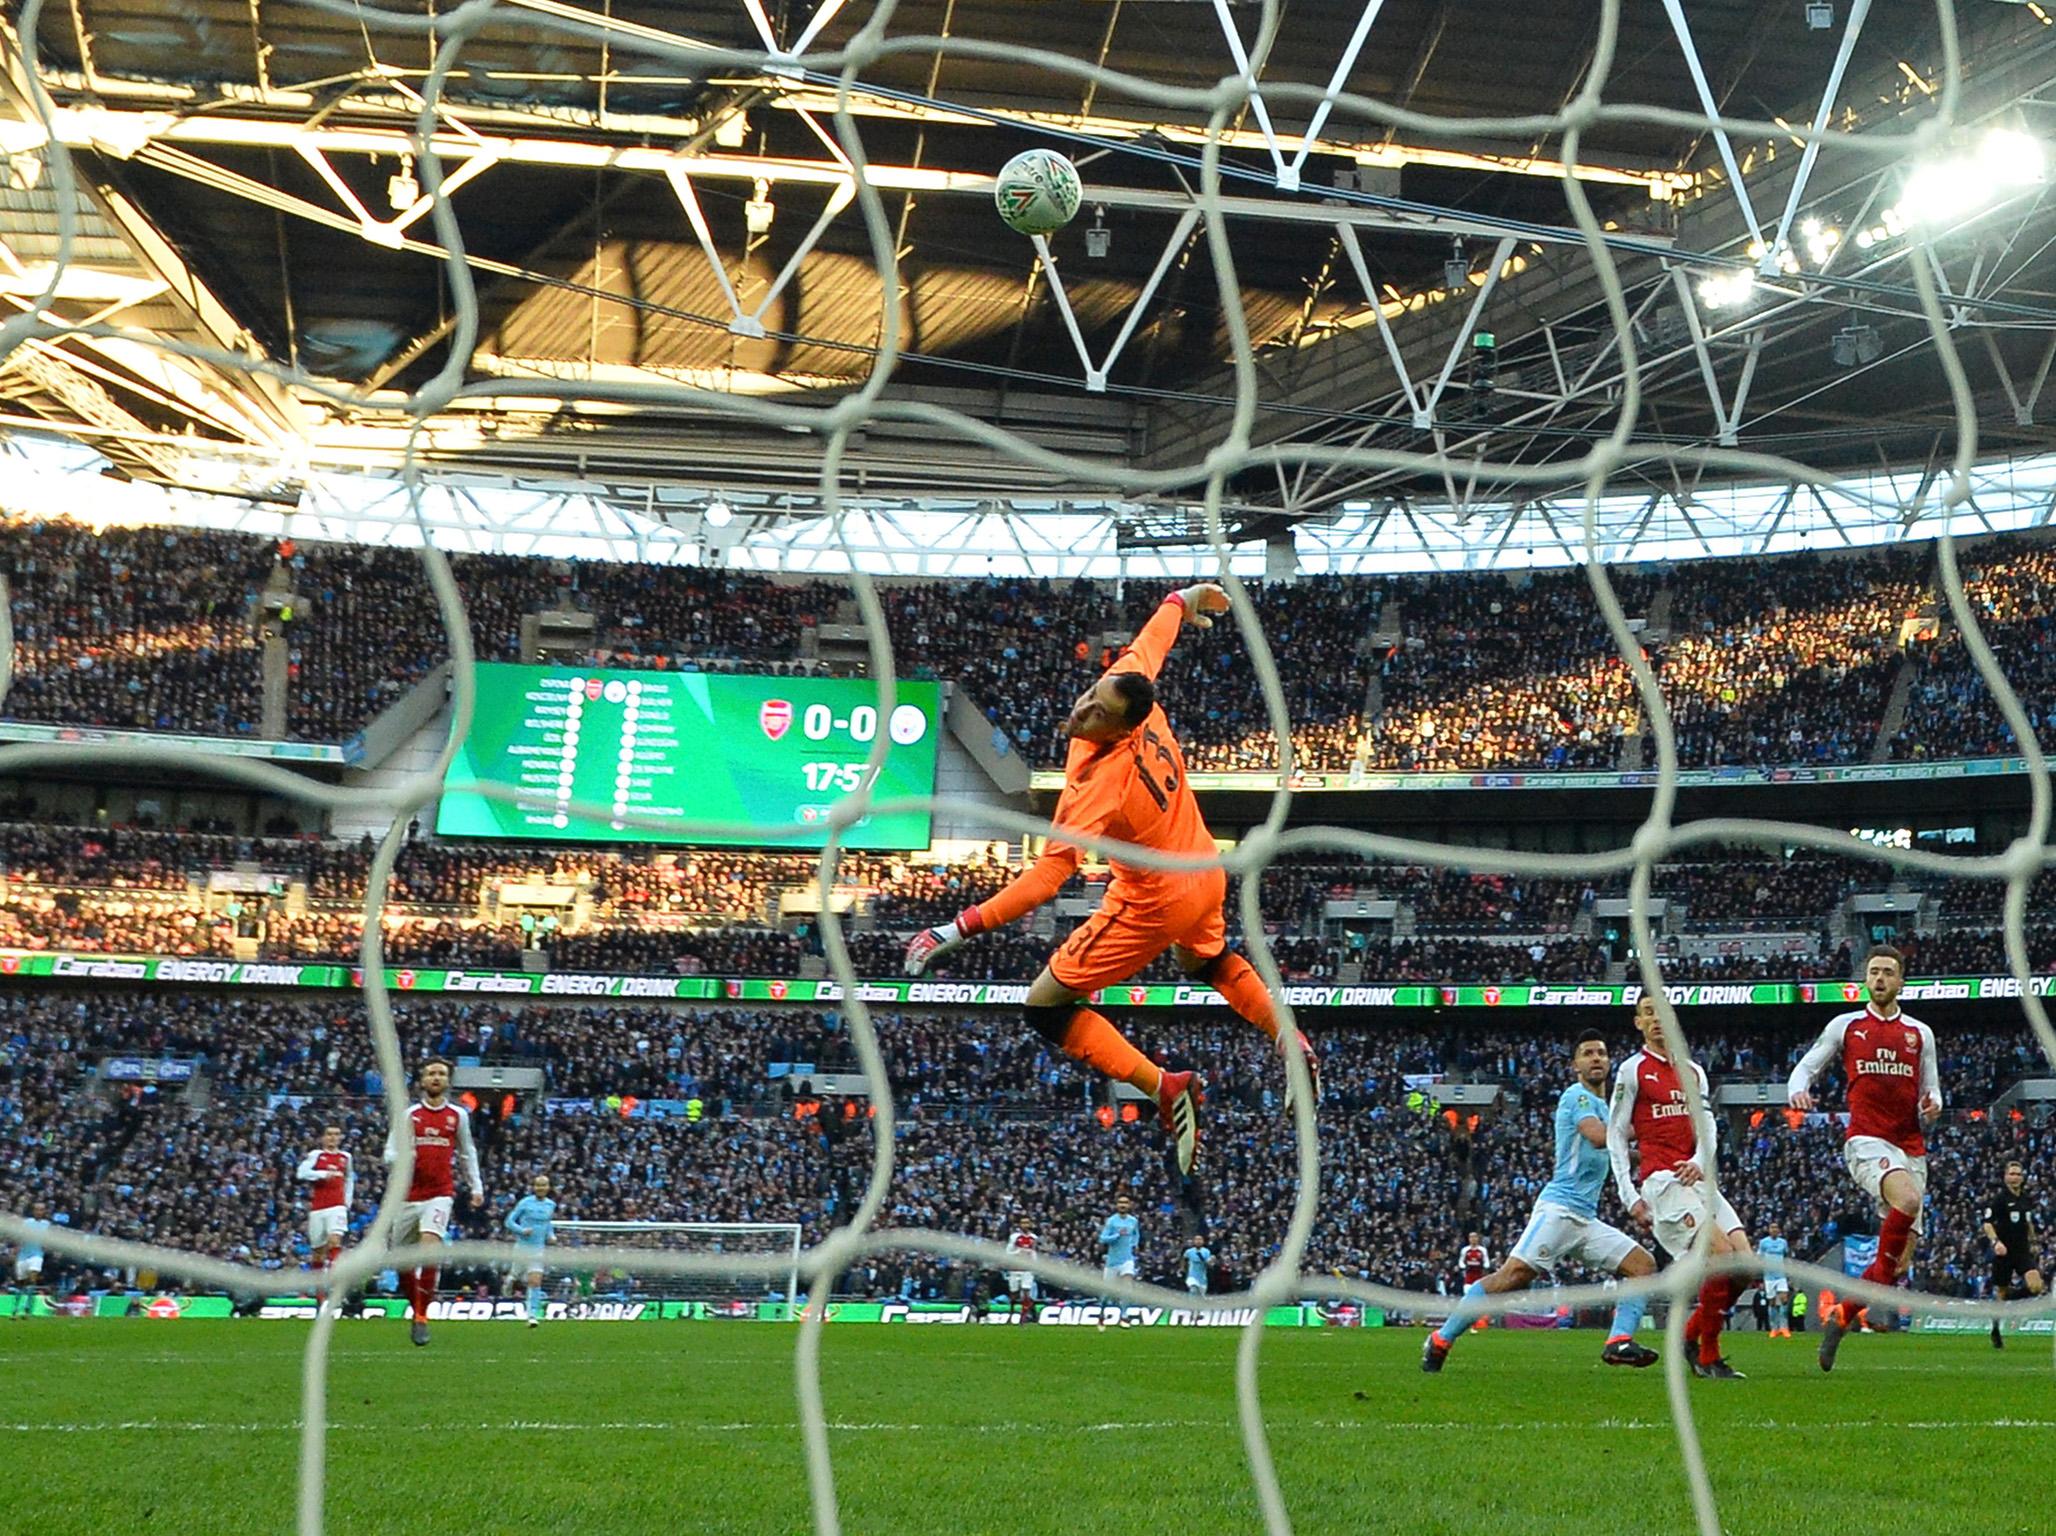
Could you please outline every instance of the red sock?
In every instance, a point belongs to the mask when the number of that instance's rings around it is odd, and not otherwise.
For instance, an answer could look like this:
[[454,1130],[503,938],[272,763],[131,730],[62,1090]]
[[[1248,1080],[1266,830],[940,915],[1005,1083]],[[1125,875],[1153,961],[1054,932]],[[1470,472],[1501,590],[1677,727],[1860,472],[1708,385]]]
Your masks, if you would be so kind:
[[1889,1286],[1895,1284],[1899,1276],[1899,1261],[1906,1248],[1913,1229],[1914,1217],[1895,1208],[1888,1210],[1883,1221],[1876,1256],[1864,1272],[1864,1278]]
[[416,1317],[418,1321],[427,1322],[429,1307],[435,1295],[439,1276],[439,1269],[427,1266],[418,1272],[420,1279],[418,1288]]
[[1108,1077],[1127,1082],[1154,1100],[1162,1082],[1162,1071],[1120,1033],[1110,1021],[1092,1009],[1080,1007],[1074,1013],[1061,1046],[1065,1053],[1094,1067]]
[[1703,1283],[1695,1314],[1699,1364],[1710,1365],[1720,1358],[1718,1343],[1726,1308],[1732,1299],[1732,1283],[1727,1276],[1712,1276]]
[[1225,952],[1214,964],[1208,982],[1225,999],[1236,1013],[1274,1039],[1279,1035],[1279,1025],[1272,997],[1254,968],[1239,953]]

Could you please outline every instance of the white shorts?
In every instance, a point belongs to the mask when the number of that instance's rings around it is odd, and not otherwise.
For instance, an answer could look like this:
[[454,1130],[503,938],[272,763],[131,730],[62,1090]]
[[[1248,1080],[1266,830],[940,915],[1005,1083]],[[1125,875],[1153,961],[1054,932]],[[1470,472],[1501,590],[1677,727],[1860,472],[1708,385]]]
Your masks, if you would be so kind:
[[1617,1273],[1628,1255],[1639,1247],[1633,1238],[1597,1218],[1579,1215],[1554,1204],[1537,1203],[1529,1221],[1510,1256],[1542,1274],[1551,1276],[1559,1262],[1579,1261],[1592,1268]]
[[1138,1271],[1136,1260],[1131,1259],[1119,1265],[1103,1265],[1103,1278],[1123,1278],[1132,1279],[1136,1278]]
[[1202,1281],[1197,1282],[1187,1279],[1186,1288],[1189,1294],[1199,1296],[1207,1294],[1208,1288],[1206,1282]]
[[1762,1289],[1768,1302],[1775,1303],[1789,1296],[1790,1286],[1788,1277],[1781,1275],[1772,1276],[1766,1275],[1762,1281]]
[[42,1277],[44,1258],[40,1255],[16,1257],[13,1268],[13,1278],[18,1282],[39,1282]]
[[307,1234],[310,1247],[318,1251],[340,1243],[347,1234],[347,1210],[341,1206],[310,1209],[307,1219]]
[[[1641,1196],[1650,1208],[1653,1230],[1657,1239],[1674,1258],[1683,1257],[1691,1248],[1699,1228],[1708,1218],[1705,1183],[1685,1185],[1671,1171],[1661,1171],[1650,1176],[1642,1185]],[[1723,1194],[1712,1217],[1719,1232],[1739,1231],[1744,1225]]]
[[446,1241],[454,1203],[452,1196],[442,1196],[420,1201],[403,1202],[394,1218],[392,1236],[394,1242],[407,1242],[420,1235],[430,1235]]
[[524,1275],[545,1272],[547,1268],[546,1257],[546,1246],[541,1244],[517,1244],[515,1249],[517,1256],[516,1270]]
[[1880,1214],[1891,1208],[1882,1195],[1882,1182],[1891,1171],[1905,1171],[1914,1183],[1921,1204],[1914,1221],[1914,1232],[1925,1233],[1925,1195],[1927,1187],[1927,1161],[1925,1157],[1910,1155],[1894,1144],[1881,1138],[1860,1136],[1848,1138],[1844,1148],[1845,1163],[1853,1179],[1874,1201]]
[[1032,1297],[1037,1294],[1037,1279],[1033,1271],[1017,1270],[1003,1272],[1003,1279],[1007,1290],[1011,1293],[1025,1292]]

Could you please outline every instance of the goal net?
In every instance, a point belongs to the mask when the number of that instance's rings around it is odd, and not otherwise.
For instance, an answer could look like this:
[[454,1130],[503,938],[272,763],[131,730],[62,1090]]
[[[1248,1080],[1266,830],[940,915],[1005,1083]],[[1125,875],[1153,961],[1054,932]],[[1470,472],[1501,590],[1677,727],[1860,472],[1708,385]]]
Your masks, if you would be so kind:
[[[545,1251],[545,1288],[551,1301],[634,1300],[689,1300],[739,1312],[767,1301],[796,1306],[803,1235],[798,1223],[707,1223],[650,1221],[560,1220],[552,1223],[552,1239]],[[693,1255],[707,1266],[683,1272],[656,1272],[636,1261],[650,1254]],[[520,1261],[512,1267],[518,1281]]]
[[[1223,626],[1246,648],[1277,749],[1270,817],[1222,862],[1241,879],[1241,925],[1254,963],[1280,1002],[1288,1041],[1295,1036],[1258,900],[1258,875],[1284,854],[1317,850],[1522,877],[1629,875],[1637,979],[1660,1000],[1650,883],[1658,863],[1698,843],[1748,841],[1802,845],[1915,871],[2006,882],[2006,956],[2033,1036],[2056,1063],[2056,1035],[2028,973],[2025,910],[2050,828],[2051,781],[2027,714],[1984,639],[1946,536],[1941,546],[1941,591],[1987,688],[2021,742],[2034,803],[2019,837],[2004,855],[1958,860],[1759,819],[1683,825],[1676,814],[1678,743],[1667,704],[1604,569],[1609,553],[1598,543],[1599,501],[1610,492],[1676,489],[1680,507],[1700,493],[1702,479],[1758,475],[1824,496],[1834,478],[1790,457],[1755,451],[1731,419],[1739,414],[1758,356],[1745,331],[1727,327],[1709,355],[1704,332],[1725,325],[1711,313],[1759,290],[1782,292],[1838,280],[1827,255],[1808,266],[1791,226],[1803,181],[1818,154],[1892,168],[1908,167],[1965,122],[1955,5],[1937,0],[1944,43],[1914,131],[1845,132],[1830,86],[1815,120],[1715,118],[1713,98],[1702,76],[1703,109],[1613,99],[1614,65],[1623,52],[1621,0],[1592,8],[1589,52],[1562,110],[1530,117],[1432,116],[1342,89],[1379,9],[1373,0],[1350,40],[1338,27],[1326,66],[1284,79],[1269,57],[1284,7],[1268,0],[1232,11],[1219,1],[1232,63],[1207,85],[1121,74],[1088,46],[1076,56],[976,33],[976,19],[947,28],[948,36],[911,35],[892,2],[814,10],[814,21],[793,35],[774,37],[763,8],[748,6],[766,46],[724,48],[620,19],[598,4],[496,7],[484,0],[424,13],[359,0],[302,0],[387,49],[410,48],[429,62],[425,71],[390,70],[420,104],[406,165],[392,180],[394,207],[421,209],[389,223],[357,207],[365,235],[442,259],[449,287],[446,322],[411,356],[436,356],[435,346],[476,345],[487,332],[480,287],[506,276],[506,263],[468,256],[450,184],[482,177],[490,183],[506,150],[462,123],[463,112],[445,99],[445,86],[487,65],[466,57],[482,37],[480,53],[495,72],[515,44],[540,36],[607,45],[615,91],[634,99],[640,75],[666,101],[682,79],[734,83],[735,99],[801,98],[825,154],[804,168],[815,185],[830,188],[829,216],[860,225],[880,295],[868,375],[828,402],[695,387],[730,369],[671,368],[666,382],[609,380],[598,363],[566,382],[540,374],[518,376],[521,397],[601,400],[611,413],[652,404],[770,432],[815,433],[821,441],[818,505],[824,526],[839,534],[853,480],[846,457],[869,432],[875,444],[922,437],[994,450],[1032,471],[1053,498],[1087,486],[1106,498],[1188,498],[1178,510],[1219,559],[1213,571],[1233,603]],[[1508,506],[1518,509],[1531,493],[1559,496],[1574,527],[1581,511],[1588,538],[1583,550],[1597,609],[1647,717],[1653,753],[1646,813],[1633,835],[1607,851],[1545,853],[1400,839],[1312,823],[1303,814],[1289,832],[1293,728],[1281,666],[1232,562],[1223,509],[1253,483],[1288,487],[1306,473],[1373,488],[1395,477],[1456,486],[1487,481],[1508,486]],[[932,402],[970,392],[927,387],[894,397],[885,390],[914,344],[899,230],[918,188],[920,197],[990,195],[989,177],[917,166],[867,168],[866,137],[900,114],[904,86],[881,86],[854,109],[877,74],[911,79],[963,61],[968,73],[1044,74],[1093,105],[1088,116],[1118,106],[1145,126],[1122,143],[1065,130],[1088,164],[1128,148],[1164,163],[1142,206],[1171,211],[1176,241],[1155,268],[1147,296],[1096,297],[1101,314],[1129,311],[1117,353],[1173,266],[1193,279],[1181,298],[1181,325],[1218,326],[1232,360],[1232,381],[1193,418],[1204,423],[1149,469],[1102,457],[1097,447],[1067,454],[1064,445],[1095,441],[1092,433],[1038,433],[1032,438]],[[1272,405],[1303,420],[1308,407],[1275,394],[1308,332],[1329,324],[1310,297],[1299,329],[1272,332],[1273,350],[1261,367],[1235,265],[1237,251],[1282,241],[1279,200],[1325,222],[1321,238],[1336,241],[1326,275],[1360,280],[1359,307],[1333,321],[1374,355],[1400,356],[1391,328],[1408,320],[1402,303],[1388,315],[1386,295],[1362,253],[1375,230],[1447,244],[1447,232],[1409,221],[1407,208],[1360,181],[1399,133],[1439,145],[1475,145],[1475,159],[1556,155],[1567,219],[1550,229],[1477,215],[1478,230],[1494,245],[1489,267],[1449,278],[1449,291],[1418,310],[1448,323],[1386,438],[1358,412],[1325,442],[1269,430],[1260,436],[1257,416]],[[880,1234],[893,1169],[894,1086],[832,903],[820,910],[820,934],[861,1071],[870,1079],[876,1151],[866,1183],[837,1226],[810,1248],[795,1225],[563,1222],[550,1257],[552,1284],[638,1287],[644,1295],[781,1296],[790,1302],[887,1245],[980,1262],[991,1269],[1029,1269],[1086,1293],[1144,1302],[1186,1299],[956,1234],[904,1228]],[[409,824],[440,792],[477,700],[470,625],[447,562],[432,546],[422,553],[447,639],[454,702],[452,737],[426,771],[380,772],[340,786],[294,776],[272,765],[153,742],[145,747],[87,738],[0,747],[0,772],[73,767],[84,775],[113,764],[168,769],[291,797],[388,831],[370,871],[361,986],[391,1119],[402,1120],[410,1064],[402,1061],[386,985],[380,913]],[[1766,250],[1712,252],[1642,238],[1595,213],[1581,177],[1594,135],[1613,143],[1635,126],[1688,124],[1719,140],[1733,182],[1732,139],[1767,146],[1780,174],[1797,158],[1783,223],[1765,224]],[[121,305],[59,311],[60,289],[85,250],[76,212],[84,191],[67,144],[138,158],[139,165],[177,159],[209,132],[213,115],[163,113],[160,127],[82,127],[100,107],[60,113],[45,91],[30,91],[32,117],[9,143],[9,161],[39,154],[41,183],[63,226],[35,264],[16,263],[19,312],[0,324],[0,359],[57,352],[75,338],[106,346],[193,351],[193,345],[122,327]],[[1529,460],[1504,452],[1479,414],[1458,412],[1447,388],[1462,357],[1492,367],[1491,284],[1523,269],[1561,287],[1581,286],[1596,306],[1571,355],[1552,340],[1508,374],[1504,396],[1523,411],[1549,395],[1588,392],[1606,409]],[[1894,305],[1900,318],[1925,325],[1915,345],[1927,347],[1954,394],[1922,491],[1903,511],[1947,520],[1969,501],[1978,420],[1952,332],[1957,315],[1985,301],[1957,284],[1941,288],[1932,230],[1918,221],[1884,220],[1887,239],[1907,256],[1887,280],[1849,288],[1863,306]],[[416,456],[416,444],[461,457],[433,425],[464,391],[499,397],[512,387],[452,349],[447,366],[405,399],[385,374],[377,390],[349,388],[298,368],[301,354],[259,361],[242,352],[208,351],[217,365],[257,377],[341,418],[422,423],[409,443],[406,472],[420,526],[432,525],[427,502],[434,468]],[[1425,1297],[1341,1278],[1300,1273],[1323,1198],[1315,1109],[1303,1089],[1294,1095],[1296,1193],[1290,1227],[1267,1267],[1237,1294],[1192,1299],[1204,1307],[1252,1310],[1309,1292],[1420,1312]],[[0,1238],[119,1264],[148,1263],[225,1289],[261,1291],[265,1272],[173,1251],[66,1231],[31,1233],[18,1211],[0,1215]],[[798,1424],[817,1532],[840,1530],[833,1460],[822,1396],[819,1316],[804,1317],[796,1341]],[[1259,1322],[1251,1326],[1234,1368],[1248,1474],[1271,1536],[1292,1530],[1291,1495],[1273,1465],[1260,1390]],[[332,1315],[320,1317],[308,1352],[299,1514],[301,1536],[322,1531]],[[1665,1355],[1679,1450],[1701,1536],[1718,1536],[1722,1522],[1684,1384],[1677,1320]],[[1673,394],[1703,374],[1721,431],[1688,443],[1656,419],[1644,394],[1654,350],[1661,346]],[[670,177],[704,246],[704,220],[691,180],[737,156],[617,146],[589,163]],[[892,642],[885,611],[862,562],[850,557],[850,589],[868,639],[877,720],[891,720],[898,696]],[[748,822],[662,823],[615,804],[557,799],[559,817],[712,838],[773,842],[792,828]],[[869,773],[827,811],[822,886],[831,885],[842,836],[882,803],[870,786],[885,761],[886,733],[870,744]],[[749,316],[737,305],[736,288],[754,295],[765,286],[755,270],[731,283],[725,263],[743,258],[707,251],[733,318],[666,311],[663,323],[712,325],[761,342],[768,334],[763,309]],[[1113,357],[1089,358],[1074,308],[1047,247],[1023,248],[1085,363],[1082,391],[1103,393]],[[907,797],[895,809],[939,809],[979,822],[996,837],[1048,834],[1048,821],[966,798]],[[40,0],[29,0],[19,22],[19,77],[58,89],[73,67],[43,59]],[[1633,1288],[1668,1299],[1675,1320],[1709,1270],[1703,1251]],[[394,1261],[394,1250],[375,1238],[348,1252],[336,1272],[339,1286],[355,1285]],[[752,258],[770,222],[772,190],[792,203],[785,183],[756,182],[749,206]],[[1356,144],[1345,185],[1325,149],[1317,172],[1294,140]],[[447,1253],[449,1265],[510,1263],[504,1243],[460,1242]],[[1076,840],[1139,866],[1168,867],[1175,861],[1099,837]],[[1879,1303],[1891,1294],[1793,1263],[1794,1274]],[[1691,1056],[1690,1027],[1659,1002],[1673,1054]],[[1267,203],[1240,195],[1266,147],[1276,172],[1261,171]],[[387,1187],[388,1220],[407,1184],[408,1151]],[[693,146],[728,142],[713,119],[695,123]],[[12,631],[0,634],[0,681],[12,676]],[[857,284],[832,278],[822,289],[842,288],[837,304],[862,303]],[[805,334],[774,334],[782,348],[812,356]],[[1641,298],[1631,302],[1624,266],[1642,263]],[[1506,540],[1513,523],[1475,526],[1475,538]],[[1692,1114],[1706,1107],[1690,1072],[1682,1074]],[[1564,1291],[1566,1304],[1602,1299],[1597,1287]],[[1694,279],[1717,278],[1723,285],[1693,303]],[[615,293],[593,287],[595,327]],[[1916,1309],[1938,1306],[1934,1298],[1898,1293],[1895,1300]],[[1705,197],[1732,196],[1717,173],[1704,186]],[[1858,3],[1844,24],[1850,45],[1866,6]],[[1991,1305],[1950,1303],[1969,1315],[1996,1315]],[[361,173],[385,184],[392,160]],[[150,144],[154,132],[175,130],[177,143]],[[1517,1295],[1490,1311],[1533,1305]],[[1728,369],[1728,352],[1744,352],[1740,369]],[[1850,356],[1862,358],[1861,338],[1849,342]],[[824,224],[807,236],[805,250],[819,241]]]

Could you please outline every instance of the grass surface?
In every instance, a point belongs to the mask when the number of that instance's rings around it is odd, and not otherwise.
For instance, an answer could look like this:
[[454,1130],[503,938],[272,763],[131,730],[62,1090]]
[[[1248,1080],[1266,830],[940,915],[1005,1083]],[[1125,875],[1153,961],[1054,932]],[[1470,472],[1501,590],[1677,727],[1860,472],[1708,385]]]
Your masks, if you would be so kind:
[[[788,1533],[812,1529],[793,1396],[792,1329],[762,1324],[439,1324],[431,1348],[412,1350],[400,1324],[343,1323],[337,1330],[331,1383],[328,1530],[339,1533]],[[824,1338],[824,1381],[843,1522],[850,1533],[1241,1532],[1261,1527],[1235,1423],[1233,1331],[849,1327]],[[1690,1530],[1689,1502],[1659,1369],[1635,1374],[1597,1365],[1598,1335],[1487,1332],[1464,1341],[1440,1378],[1417,1370],[1420,1331],[1271,1332],[1263,1342],[1264,1405],[1274,1456],[1298,1532],[1462,1536]],[[2056,1455],[2056,1384],[2046,1340],[1994,1352],[1982,1338],[1853,1338],[1832,1378],[1817,1372],[1810,1341],[1742,1335],[1729,1353],[1749,1382],[1692,1384],[1701,1432],[1730,1536],[1840,1536],[1851,1531],[2044,1532]],[[0,1533],[286,1533],[293,1520],[303,1323],[33,1320],[0,1328]]]

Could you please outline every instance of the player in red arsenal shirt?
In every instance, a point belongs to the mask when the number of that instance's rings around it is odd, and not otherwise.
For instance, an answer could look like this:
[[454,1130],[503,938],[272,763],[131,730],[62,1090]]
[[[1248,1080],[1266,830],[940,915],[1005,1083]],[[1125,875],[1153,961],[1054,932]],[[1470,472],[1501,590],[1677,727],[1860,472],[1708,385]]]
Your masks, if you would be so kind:
[[1492,1268],[1489,1251],[1482,1242],[1481,1234],[1474,1231],[1467,1234],[1468,1239],[1459,1256],[1459,1266],[1466,1286],[1483,1278]]
[[295,1173],[298,1180],[313,1185],[307,1224],[310,1261],[321,1277],[317,1284],[317,1293],[325,1296],[329,1276],[347,1233],[349,1214],[354,1195],[354,1163],[352,1153],[342,1149],[343,1129],[330,1125],[323,1130],[320,1146],[304,1155]]
[[[1788,1104],[1804,1112],[1816,1108],[1811,1086],[1838,1056],[1847,1087],[1848,1119],[1843,1157],[1852,1177],[1877,1203],[1882,1220],[1876,1256],[1861,1278],[1891,1287],[1909,1266],[1916,1235],[1923,1227],[1922,1210],[1927,1183],[1925,1129],[1943,1110],[1935,1042],[1928,1026],[1900,1010],[1896,1003],[1904,984],[1903,957],[1895,947],[1874,946],[1866,960],[1867,1007],[1834,1017],[1794,1069],[1788,1081]],[[1823,1314],[1819,1362],[1824,1371],[1832,1370],[1842,1338],[1851,1326],[1859,1304],[1844,1302]]]
[[[1489,1252],[1483,1243],[1481,1234],[1475,1231],[1467,1233],[1467,1244],[1459,1251],[1458,1264],[1463,1290],[1482,1280],[1493,1268]],[[1488,1328],[1490,1318],[1480,1317],[1473,1326],[1478,1330]]]
[[[1036,1274],[1030,1269],[1010,1270],[1003,1272],[1016,1323],[1031,1324],[1035,1319],[1035,1304],[1038,1288]],[[1033,1259],[1040,1242],[1039,1236],[1023,1224],[1013,1230],[1006,1245],[1009,1256],[1019,1255],[1024,1259]]]
[[[1637,1224],[1653,1233],[1675,1259],[1685,1256],[1700,1229],[1711,1224],[1710,1254],[1752,1251],[1741,1220],[1724,1195],[1710,1202],[1704,1176],[1715,1165],[1716,1133],[1709,1108],[1702,1125],[1695,1126],[1679,1072],[1666,1051],[1662,1018],[1652,997],[1639,999],[1634,1021],[1646,1044],[1618,1068],[1609,1114],[1608,1143],[1619,1198]],[[1740,1291],[1739,1277],[1723,1273],[1707,1276],[1683,1335],[1695,1347],[1694,1374],[1710,1379],[1742,1379],[1719,1353],[1718,1342],[1727,1311]],[[1692,1063],[1703,1105],[1711,1103],[1705,1071]]]
[[[478,1162],[470,1130],[468,1110],[447,1101],[451,1071],[449,1062],[433,1057],[421,1065],[417,1077],[421,1098],[407,1110],[406,1122],[415,1149],[412,1177],[406,1200],[394,1218],[393,1242],[441,1245],[446,1240],[455,1197],[455,1177],[460,1161],[472,1207],[481,1206],[483,1195]],[[440,1267],[432,1264],[403,1273],[412,1305],[411,1341],[418,1346],[429,1342],[428,1313],[436,1288]],[[401,1127],[396,1124],[389,1134],[383,1157],[388,1166],[399,1159]]]

